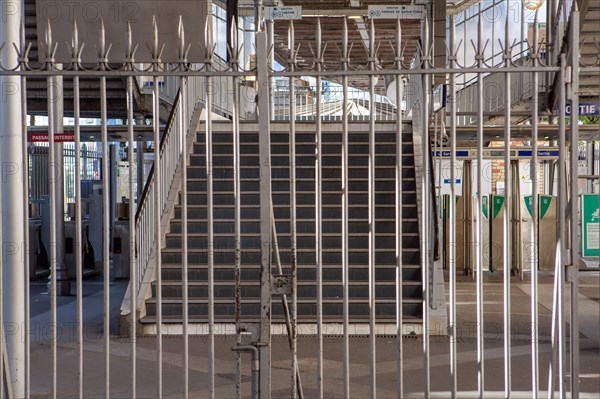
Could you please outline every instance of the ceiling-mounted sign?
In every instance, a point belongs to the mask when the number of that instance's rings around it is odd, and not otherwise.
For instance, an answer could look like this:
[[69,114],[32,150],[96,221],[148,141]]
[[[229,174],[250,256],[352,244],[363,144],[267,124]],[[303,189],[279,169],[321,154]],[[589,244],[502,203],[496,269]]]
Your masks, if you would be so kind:
[[[74,142],[74,133],[54,133],[54,140],[56,143],[69,142]],[[28,142],[48,142],[49,138],[48,133],[30,133]]]
[[374,19],[423,19],[425,10],[423,6],[415,5],[368,5],[368,17]]
[[293,20],[302,19],[302,6],[278,6],[276,7],[265,7],[265,18],[269,20]]

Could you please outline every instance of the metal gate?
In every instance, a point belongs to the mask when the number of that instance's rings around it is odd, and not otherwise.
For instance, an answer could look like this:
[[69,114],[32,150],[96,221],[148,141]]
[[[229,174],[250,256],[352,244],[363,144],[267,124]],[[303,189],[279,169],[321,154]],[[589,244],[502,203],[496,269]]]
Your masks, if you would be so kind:
[[[123,60],[114,61],[103,23],[98,23],[97,61],[84,63],[77,22],[68,43],[69,61],[55,59],[58,42],[48,21],[41,62],[30,61],[23,14],[11,8],[5,18],[0,76],[7,95],[2,106],[0,130],[19,133],[2,137],[2,163],[7,166],[2,189],[3,241],[24,244],[2,246],[1,324],[3,391],[9,397],[32,397],[41,378],[50,378],[48,397],[65,396],[62,386],[77,383],[74,396],[142,396],[148,392],[138,372],[141,360],[156,362],[155,397],[180,393],[184,396],[329,397],[424,395],[449,390],[452,397],[461,397],[470,389],[460,378],[475,378],[478,398],[492,392],[509,397],[514,390],[525,390],[534,396],[579,397],[579,374],[578,279],[579,251],[577,146],[566,144],[578,142],[579,81],[579,73],[598,73],[598,66],[580,65],[579,14],[576,0],[571,11],[562,1],[556,20],[570,16],[570,31],[552,31],[569,44],[542,57],[536,23],[527,57],[515,57],[508,12],[499,57],[487,57],[482,13],[476,21],[477,36],[467,42],[456,38],[455,16],[447,17],[448,40],[442,57],[434,57],[433,7],[419,8],[418,39],[405,39],[406,24],[414,28],[415,18],[394,17],[383,21],[364,17],[360,40],[349,30],[349,15],[312,16],[298,35],[296,20],[265,19],[262,4],[258,3],[255,65],[242,65],[241,54],[248,47],[233,33],[224,58],[216,56],[211,18],[207,20],[205,41],[200,47],[201,57],[189,58],[190,41],[180,18],[176,42],[161,42],[157,20],[153,21],[153,35],[148,41],[149,60],[136,60],[136,50],[147,43],[135,43],[132,25],[127,26]],[[21,258],[20,251],[29,252],[29,168],[18,168],[27,157],[27,90],[31,80],[46,79],[50,166],[59,164],[54,134],[61,133],[55,110],[64,82],[72,82],[75,148],[80,148],[80,81],[85,78],[98,84],[103,171],[109,171],[107,78],[119,77],[125,81],[128,161],[138,158],[135,116],[139,77],[151,77],[151,117],[154,164],[143,191],[135,192],[135,175],[130,173],[128,218],[130,281],[121,310],[120,335],[111,334],[111,206],[109,195],[103,195],[102,254],[103,263],[101,343],[96,342],[98,373],[87,368],[84,352],[91,344],[84,329],[84,292],[82,251],[75,251],[77,269],[74,329],[70,346],[62,342],[58,297],[64,283],[60,278],[62,225],[60,197],[51,195],[49,370],[40,374],[33,363],[28,256]],[[456,205],[457,131],[465,127],[474,131],[478,165],[482,165],[487,118],[500,108],[504,114],[504,181],[506,204],[511,201],[514,174],[511,168],[512,80],[530,76],[531,125],[526,134],[532,144],[531,170],[538,168],[540,82],[552,89],[558,135],[558,238],[549,343],[539,342],[538,268],[531,267],[530,332],[528,343],[530,385],[516,385],[512,378],[517,367],[513,362],[511,268],[503,268],[501,345],[502,372],[490,377],[485,368],[486,336],[481,216],[475,224],[475,344],[476,374],[462,375],[460,345],[466,337],[457,320]],[[220,164],[215,161],[215,126],[224,115],[232,132],[233,152],[226,169],[232,173],[233,232],[235,277],[235,322],[232,329],[215,318],[216,298],[215,200]],[[316,312],[313,316],[314,343],[299,338],[298,291],[298,160],[296,152],[300,121],[314,132],[314,258]],[[415,139],[415,173],[417,185],[422,311],[419,349],[423,365],[406,349],[403,308],[403,249],[404,215],[403,169],[405,120],[410,120]],[[362,99],[353,105],[367,125],[366,199],[368,244],[366,261],[368,314],[358,322],[353,312],[351,265],[351,153],[352,116],[348,105],[350,87],[362,86]],[[332,334],[324,317],[324,187],[325,122],[336,125],[341,135],[340,161],[341,313],[340,331]],[[382,241],[378,239],[378,138],[384,119],[395,136],[394,213],[394,313],[377,315],[380,260],[375,256]],[[243,158],[241,136],[243,120],[252,122],[258,150],[259,318],[247,320],[241,288],[244,270],[242,232],[247,221],[242,213]],[[190,243],[196,231],[190,231],[188,169],[195,159],[203,159],[206,215],[205,281],[207,303],[205,324],[190,326]],[[450,151],[449,250],[447,326],[436,325],[431,314],[440,306],[434,292],[440,289],[439,219],[433,170],[440,152]],[[278,243],[272,191],[272,116],[287,123],[289,141],[281,144],[288,147],[289,215],[289,243]],[[163,314],[164,242],[173,218],[180,221],[181,318],[177,328],[168,327]],[[289,362],[273,356],[273,296],[281,297]],[[217,339],[233,332],[235,388],[224,386]],[[155,288],[155,350],[147,350],[139,333],[151,291]],[[81,158],[75,157],[76,248],[82,247]],[[337,82],[342,105],[338,116],[324,111],[324,81]],[[177,93],[170,113],[161,127],[161,80]],[[510,208],[504,207],[503,259],[506,265],[512,260]],[[197,336],[205,337],[206,365],[198,369],[190,358]],[[395,85],[394,106],[377,107],[381,81]],[[181,341],[178,360],[165,357],[164,340],[176,332]],[[485,95],[487,77],[498,77],[501,100],[492,105]],[[67,348],[75,353],[77,366],[66,380],[60,353]],[[182,379],[176,391],[165,378],[164,364],[177,365]],[[434,81],[447,81],[447,104],[434,104]],[[365,361],[354,359],[354,335],[366,334]],[[448,337],[444,355],[432,352],[432,340],[441,331]],[[315,91],[297,96],[297,81],[305,76],[314,81]],[[448,357],[449,376],[431,378],[441,356]],[[49,167],[49,193],[58,193],[61,183],[55,167]],[[477,169],[476,210],[482,205],[484,170]],[[461,92],[476,90],[470,110],[460,112]],[[534,217],[529,262],[538,263],[536,221]],[[124,362],[115,359],[116,352],[130,361],[128,377],[110,372]],[[285,383],[271,377],[274,369],[284,367],[290,378]],[[205,154],[193,154],[197,133],[203,135]],[[278,91],[279,114],[274,111],[276,79],[288,87]],[[274,68],[274,51],[285,54],[281,69]],[[418,368],[422,377],[421,389],[414,389],[414,372]],[[540,359],[541,346],[551,353],[549,365]],[[310,347],[316,364],[301,361]],[[309,113],[295,102],[300,98],[311,103]],[[289,257],[279,258],[280,244],[289,247]],[[532,198],[538,198],[539,182],[534,175]],[[110,191],[108,178],[102,180],[103,193]],[[203,370],[203,377],[191,377],[191,370]],[[572,113],[568,122],[564,111],[570,102]],[[570,286],[570,301],[565,300],[565,283]],[[163,61],[165,48],[176,56]],[[539,203],[533,200],[532,215],[537,215]],[[305,56],[308,42],[313,57]],[[228,28],[238,31],[235,20]],[[327,23],[327,41],[322,27]],[[471,121],[459,124],[466,115]]]

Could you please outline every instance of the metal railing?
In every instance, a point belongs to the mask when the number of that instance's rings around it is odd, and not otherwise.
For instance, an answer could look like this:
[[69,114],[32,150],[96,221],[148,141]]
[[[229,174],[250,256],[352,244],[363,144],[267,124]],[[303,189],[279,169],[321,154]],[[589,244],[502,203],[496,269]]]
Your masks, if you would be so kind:
[[[368,91],[350,88],[347,99],[343,98],[344,89],[340,86],[328,86],[321,89],[321,97],[323,101],[320,114],[323,121],[340,121],[344,112],[344,108],[347,108],[349,121],[362,121],[370,119],[370,108],[372,104],[375,108],[375,116],[378,121],[396,121],[397,109],[384,95],[374,95],[375,101],[371,101]],[[294,88],[295,96],[295,108],[294,113],[297,121],[313,121],[317,112],[317,97],[315,85],[302,85],[296,84]],[[291,112],[290,107],[290,89],[288,84],[277,84],[273,92],[274,112],[272,119],[278,121],[285,121],[290,119]]]
[[[80,157],[80,169],[81,178],[85,180],[94,180],[99,181],[102,177],[100,173],[101,152],[83,147],[77,152],[73,144],[65,142],[63,150],[63,162],[65,166],[64,170],[65,198],[65,203],[74,203],[76,198],[75,191],[75,158]],[[48,173],[49,164],[48,156],[49,150],[47,144],[31,144],[28,149],[29,157],[28,163],[29,167],[29,191],[31,199],[39,199],[43,196],[49,194]]]
[[[569,382],[571,397],[579,397],[579,241],[577,216],[578,149],[572,145],[570,176],[566,168],[559,167],[558,233],[551,317],[541,317],[537,268],[531,267],[531,298],[523,300],[531,309],[520,315],[529,328],[526,343],[515,350],[511,318],[517,305],[511,295],[512,282],[509,267],[503,269],[501,324],[484,314],[484,276],[489,277],[482,258],[482,218],[478,216],[474,239],[477,254],[473,263],[476,321],[461,335],[460,316],[467,313],[459,307],[455,256],[450,256],[449,323],[434,318],[431,291],[443,291],[443,284],[436,284],[435,244],[432,242],[436,223],[430,207],[434,190],[431,185],[430,141],[432,96],[430,89],[435,75],[446,75],[450,79],[451,105],[447,110],[452,174],[457,163],[457,76],[462,73],[477,73],[477,208],[483,203],[484,79],[489,72],[506,78],[504,136],[506,202],[519,196],[510,189],[520,178],[510,171],[512,103],[510,78],[517,74],[535,74],[531,102],[531,165],[537,168],[539,129],[538,77],[547,73],[558,73],[560,87],[557,132],[560,166],[567,164],[566,132],[570,128],[570,139],[577,143],[579,102],[578,74],[567,75],[567,68],[584,72],[591,68],[580,65],[578,30],[574,27],[568,64],[564,52],[560,64],[541,62],[536,47],[531,64],[523,65],[511,62],[510,56],[501,68],[484,65],[483,22],[479,19],[476,58],[461,66],[447,53],[448,65],[436,66],[429,52],[432,44],[426,16],[418,63],[409,66],[397,55],[394,67],[377,69],[377,28],[372,19],[368,31],[368,69],[349,69],[348,18],[342,18],[341,70],[323,70],[322,54],[324,53],[320,19],[312,19],[316,27],[315,68],[299,71],[293,50],[285,70],[273,72],[267,62],[270,50],[264,30],[256,33],[256,71],[240,71],[234,61],[227,68],[213,70],[209,61],[194,69],[185,58],[185,43],[180,35],[180,62],[172,69],[159,61],[158,33],[155,26],[152,71],[135,69],[134,50],[130,28],[126,44],[125,61],[119,69],[108,69],[106,39],[102,36],[98,48],[101,61],[87,71],[76,58],[62,70],[48,57],[39,71],[27,62],[27,45],[12,34],[19,56],[0,66],[0,78],[21,79],[21,104],[17,95],[5,98],[11,109],[25,117],[0,119],[2,131],[20,131],[23,135],[1,135],[2,161],[18,165],[27,157],[27,77],[47,78],[50,162],[55,158],[55,78],[73,79],[74,113],[79,121],[79,76],[99,81],[104,170],[108,170],[107,77],[124,77],[127,82],[128,160],[133,163],[136,138],[134,135],[134,76],[153,77],[154,172],[142,197],[140,209],[129,208],[130,322],[125,341],[111,334],[111,316],[115,313],[110,303],[109,196],[103,196],[103,344],[92,349],[103,354],[104,385],[97,393],[98,373],[84,373],[84,349],[91,340],[84,336],[82,259],[77,260],[77,333],[61,340],[58,319],[58,263],[60,223],[57,222],[56,199],[50,197],[50,344],[31,338],[48,349],[51,367],[30,367],[38,358],[21,335],[0,327],[0,375],[5,364],[16,375],[1,376],[0,385],[9,381],[17,397],[31,397],[31,391],[51,390],[53,397],[66,396],[73,383],[59,380],[64,375],[61,361],[77,351],[77,395],[81,398],[91,390],[96,396],[108,397],[116,391],[133,398],[138,396],[138,386],[145,389],[139,396],[162,397],[164,376],[163,339],[171,331],[181,332],[182,349],[167,360],[182,373],[184,384],[173,378],[169,385],[183,386],[184,396],[190,396],[190,370],[202,372],[204,378],[194,380],[194,395],[213,398],[217,395],[242,397],[242,377],[247,369],[237,356],[235,365],[224,360],[234,340],[221,343],[215,337],[224,331],[219,329],[221,272],[226,267],[235,274],[235,305],[228,304],[227,311],[235,307],[235,329],[224,329],[235,334],[235,351],[252,351],[253,396],[270,397],[272,392],[301,396],[300,369],[311,374],[311,394],[323,398],[337,394],[343,385],[344,397],[355,393],[375,398],[377,394],[402,397],[413,392],[429,396],[435,389],[452,392],[443,394],[456,398],[473,395],[459,387],[457,375],[466,381],[477,381],[477,395],[509,396],[515,390],[529,390],[537,398],[545,388],[565,398]],[[256,90],[257,123],[248,124],[241,135],[239,120],[243,111],[233,102],[232,120],[221,131],[213,125],[213,103],[227,103],[227,87],[233,89],[233,99],[237,94],[237,84],[224,83],[223,91],[215,92],[210,84],[252,74],[260,89],[278,78],[293,80],[310,74],[320,85],[322,79],[342,79],[344,100],[348,97],[348,76],[359,75],[369,78],[369,98],[375,98],[375,75],[395,79],[398,84],[409,75],[420,88],[420,158],[403,152],[405,130],[402,121],[376,124],[376,107],[369,107],[368,123],[350,125],[346,107],[339,124],[323,124],[322,114],[327,109],[318,90],[314,122],[296,126],[293,86],[290,87],[290,122],[278,125],[271,123],[269,90]],[[4,251],[0,278],[6,278],[0,293],[0,322],[21,326],[30,332],[35,322],[29,313],[28,268],[21,255],[28,250],[27,179],[10,179],[2,188],[3,230],[4,242],[25,242],[25,251]],[[173,244],[170,270],[181,271],[181,293],[174,294],[182,306],[181,324],[168,331],[161,309],[170,301],[162,301],[161,231],[182,182],[180,244]],[[147,283],[150,270],[156,264],[156,319],[144,320],[155,328],[156,350],[145,347],[147,340],[137,340],[139,285]],[[272,350],[281,348],[272,340],[274,295],[290,297],[289,327],[290,367],[273,367]],[[205,248],[188,248],[187,139],[195,135],[199,112],[205,104],[204,145],[201,137],[194,153],[194,179],[200,182],[190,195],[189,225],[201,226],[207,239]],[[188,82],[181,89],[167,126],[160,139],[158,76],[173,76]],[[417,320],[423,350],[403,350],[406,321],[403,285],[421,294],[416,300],[422,311]],[[236,238],[236,258],[219,258],[219,205],[225,202],[229,211],[234,207],[234,227],[224,234]],[[247,268],[240,255],[250,218],[261,258]],[[451,199],[449,209],[450,252],[456,242],[456,179],[450,175]],[[278,242],[274,222],[280,210],[290,211],[289,240]],[[219,185],[213,174],[214,162],[224,160],[232,171],[233,186]],[[328,236],[340,236],[341,262],[330,263],[324,256]],[[355,318],[356,302],[351,301],[357,278],[369,285],[360,294],[366,306],[362,317]],[[504,208],[503,256],[508,267],[511,251],[508,207]],[[202,290],[188,292],[188,254],[202,274],[195,278]],[[273,185],[275,169],[285,170],[284,179],[289,184],[290,201]],[[241,294],[242,272],[254,272],[252,300]],[[339,312],[327,306],[327,288],[333,282],[342,289],[334,295],[341,305]],[[310,324],[304,331],[316,332],[313,345],[298,337],[303,328],[298,316],[310,318]],[[323,208],[336,208],[343,233],[331,232],[331,220]],[[504,373],[492,373],[483,365],[490,364],[489,349],[495,350]],[[252,217],[245,213],[240,200],[244,192],[251,191]],[[405,260],[404,237],[422,248]],[[395,55],[404,47],[400,18],[396,26]],[[414,191],[424,205],[402,214]],[[538,259],[535,221],[531,235],[531,263]],[[242,181],[240,164],[251,165],[254,181]],[[455,21],[451,19],[449,49],[454,56],[458,43],[455,40]],[[490,378],[504,377],[502,393],[491,392]],[[53,379],[51,388],[34,378],[41,368]],[[76,196],[76,231],[81,231],[81,194]],[[332,334],[327,325],[329,315],[344,320]],[[70,49],[72,54],[81,54],[75,25]],[[443,328],[449,340],[433,342],[436,326]],[[492,321],[504,341],[485,335]],[[207,340],[190,348],[189,336],[203,334]],[[49,192],[56,192],[56,171],[50,167]],[[366,335],[368,339],[351,348],[351,335]],[[572,118],[566,119],[567,87],[571,94]],[[389,338],[382,342],[377,335],[394,335],[396,350],[390,351]],[[277,262],[279,244],[293,255]],[[45,46],[51,55],[55,46],[48,28]],[[364,256],[358,263],[350,255],[360,246]],[[130,200],[135,197],[133,173],[129,173]],[[377,257],[378,249],[385,247],[389,256],[385,262]],[[291,49],[295,49],[293,21],[289,22]],[[570,180],[570,216],[566,215],[568,178]],[[62,321],[73,323],[72,312],[61,312]],[[193,331],[188,312],[194,309],[197,323]],[[447,378],[432,371],[448,365]],[[532,196],[536,198],[540,184],[532,179]],[[380,282],[387,283],[384,299],[377,290]],[[232,60],[238,59],[237,43],[232,43]],[[382,218],[396,225],[383,231]],[[358,246],[353,231],[365,232]],[[8,13],[11,26],[18,26],[19,19]],[[122,355],[128,352],[131,363],[122,366]],[[157,374],[138,380],[138,371]],[[329,341],[326,337],[343,333],[343,339]],[[532,215],[538,214],[538,201],[532,201]],[[572,11],[573,26],[576,26],[580,13]],[[156,356],[156,366],[141,361]],[[203,45],[207,50],[213,48],[210,36]],[[74,188],[81,193],[81,180],[79,175]],[[568,328],[566,304],[572,306]],[[296,177],[296,170],[315,173]],[[81,235],[75,238],[75,249],[82,243]],[[306,308],[306,297],[314,301],[314,306]],[[396,103],[400,105],[403,96],[398,89]],[[513,375],[527,373],[529,378],[512,378]],[[310,287],[310,295],[300,294],[301,289]],[[570,285],[570,299],[565,298],[565,288]],[[191,350],[206,350],[202,358]],[[541,372],[549,364],[548,380]],[[231,383],[223,383],[234,368]],[[513,354],[531,361],[514,361]],[[276,275],[272,264],[282,262]],[[475,338],[464,347],[462,338]],[[108,192],[108,180],[103,180],[103,191]],[[405,271],[412,271],[410,281],[405,280]],[[376,137],[388,136],[379,146]],[[404,173],[411,176],[405,189]],[[75,141],[81,138],[75,125]],[[385,166],[385,178],[377,174]],[[442,360],[445,351],[449,356],[446,364]],[[74,158],[79,173],[79,157]]]
[[157,205],[155,196],[151,195],[156,184],[155,173],[156,163],[152,166],[137,209],[135,218],[137,250],[138,273],[140,277],[136,291],[140,289],[147,269],[159,254],[156,253],[156,241],[163,239],[156,234],[158,221],[154,218],[157,206],[162,216],[167,212],[168,196],[175,179],[175,174],[178,166],[182,161],[182,142],[187,136],[186,132],[181,132],[181,126],[178,122],[179,114],[179,104],[181,92],[176,95],[173,107],[160,142],[160,160],[158,166],[161,170],[160,176],[161,202]]

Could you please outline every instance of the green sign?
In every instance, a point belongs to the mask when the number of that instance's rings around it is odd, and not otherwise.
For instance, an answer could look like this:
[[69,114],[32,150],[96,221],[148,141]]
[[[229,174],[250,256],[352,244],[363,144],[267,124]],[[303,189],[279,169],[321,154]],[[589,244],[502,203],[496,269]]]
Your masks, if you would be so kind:
[[524,199],[525,204],[528,211],[531,217],[532,215],[532,196],[525,196]]
[[487,196],[483,196],[482,199],[482,211],[485,218],[485,219],[489,219],[489,197]]
[[495,220],[503,206],[505,200],[504,196],[500,196],[496,195],[495,197],[494,195],[493,206],[493,220],[494,218]]
[[543,219],[547,212],[551,204],[553,197],[551,196],[541,196],[540,199],[540,219]]
[[582,257],[596,257],[600,255],[600,220],[599,197],[597,194],[588,195],[584,194],[581,199],[581,208],[582,244]]

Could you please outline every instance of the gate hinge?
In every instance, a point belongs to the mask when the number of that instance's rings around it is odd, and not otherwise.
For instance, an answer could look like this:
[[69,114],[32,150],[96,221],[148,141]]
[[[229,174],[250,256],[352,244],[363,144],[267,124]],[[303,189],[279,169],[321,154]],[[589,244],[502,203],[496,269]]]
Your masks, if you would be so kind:
[[273,295],[291,295],[292,293],[291,279],[289,275],[273,275],[271,283],[271,291]]

